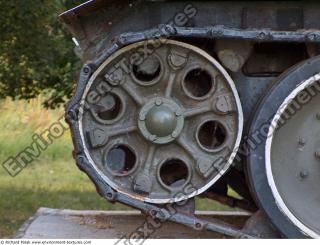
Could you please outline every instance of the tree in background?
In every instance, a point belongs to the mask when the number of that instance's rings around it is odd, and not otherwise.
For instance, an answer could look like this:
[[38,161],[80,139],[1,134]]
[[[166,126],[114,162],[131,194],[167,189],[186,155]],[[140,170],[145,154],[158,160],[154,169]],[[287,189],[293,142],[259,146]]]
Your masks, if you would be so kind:
[[62,104],[70,97],[73,90],[76,78],[76,74],[80,64],[73,51],[73,45],[71,37],[58,20],[58,14],[85,1],[57,0],[0,0],[0,98],[10,97],[14,99],[28,99],[36,97],[40,94],[46,94],[45,106],[53,108]]

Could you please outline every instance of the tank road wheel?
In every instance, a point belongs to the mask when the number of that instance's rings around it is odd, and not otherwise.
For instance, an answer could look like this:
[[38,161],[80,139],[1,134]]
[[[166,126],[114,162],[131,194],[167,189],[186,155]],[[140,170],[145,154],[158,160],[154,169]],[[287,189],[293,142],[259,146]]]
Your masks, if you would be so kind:
[[[160,43],[155,41],[136,43],[122,48],[107,59],[95,72],[90,79],[83,95],[79,116],[79,128],[86,157],[95,170],[108,185],[130,197],[152,203],[165,203],[190,198],[203,192],[219,179],[230,166],[235,156],[241,139],[243,124],[242,108],[233,81],[219,63],[201,49],[181,42],[165,40]],[[181,197],[181,191],[185,196]]]
[[274,224],[285,236],[293,238],[307,237],[320,238],[320,193],[319,189],[320,179],[320,57],[315,57],[294,67],[288,72],[280,77],[277,83],[275,83],[261,103],[253,120],[249,135],[251,141],[249,145],[255,142],[254,146],[250,147],[248,170],[249,179],[259,205],[263,208]]

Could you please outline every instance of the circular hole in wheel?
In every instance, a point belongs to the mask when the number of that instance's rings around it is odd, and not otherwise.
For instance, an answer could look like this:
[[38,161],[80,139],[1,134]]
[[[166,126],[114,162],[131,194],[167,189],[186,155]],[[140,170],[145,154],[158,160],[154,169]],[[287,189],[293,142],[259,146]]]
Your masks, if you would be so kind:
[[134,168],[136,161],[136,156],[135,154],[128,146],[124,145],[119,145],[114,147],[107,153],[106,160],[106,164],[108,168],[109,169],[116,174],[122,175],[126,175],[130,173],[130,171]]
[[186,93],[190,96],[194,98],[203,98],[205,97],[212,91],[213,87],[213,81],[212,77],[207,71],[200,68],[196,68],[189,71],[186,76],[183,82]]
[[94,106],[95,113],[96,113],[99,118],[105,121],[111,121],[116,119],[120,114],[122,110],[123,105],[121,100],[118,95],[117,95],[113,93],[108,93],[107,95],[102,98],[99,102],[99,104]]
[[171,159],[163,163],[160,169],[160,177],[163,183],[167,186],[171,188],[175,188],[183,186],[186,182],[188,178],[189,174],[188,168],[186,164],[181,160],[177,159]]
[[132,66],[132,71],[135,78],[143,85],[149,85],[149,84],[154,82],[160,76],[162,67],[161,68],[161,63],[158,57],[152,55],[145,60],[140,64],[139,65],[135,64]]
[[225,143],[227,137],[227,133],[225,127],[219,122],[212,120],[213,121],[208,121],[202,124],[199,129],[197,134],[198,140],[201,146],[209,151],[218,149],[219,148]]

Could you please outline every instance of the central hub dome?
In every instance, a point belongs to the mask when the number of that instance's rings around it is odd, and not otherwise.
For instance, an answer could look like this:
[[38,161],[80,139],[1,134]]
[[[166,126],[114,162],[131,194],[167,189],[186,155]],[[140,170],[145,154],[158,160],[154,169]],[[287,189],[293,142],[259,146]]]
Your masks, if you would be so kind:
[[139,114],[139,121],[138,123],[140,131],[145,138],[150,141],[157,144],[166,144],[171,142],[175,140],[180,134],[183,128],[184,124],[184,117],[181,109],[179,105],[172,100],[165,98],[159,97],[151,100],[143,106]]
[[145,124],[147,129],[151,134],[156,136],[159,137],[164,137],[172,134],[176,128],[177,124],[177,118],[175,112],[172,111],[168,106],[164,105],[159,105],[161,106],[155,106],[147,113],[146,118]]

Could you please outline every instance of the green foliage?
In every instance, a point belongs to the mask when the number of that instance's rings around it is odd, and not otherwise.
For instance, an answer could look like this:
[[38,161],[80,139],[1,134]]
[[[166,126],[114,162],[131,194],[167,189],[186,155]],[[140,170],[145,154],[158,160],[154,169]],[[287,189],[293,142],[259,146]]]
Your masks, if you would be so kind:
[[79,62],[73,51],[73,45],[71,37],[58,20],[58,14],[85,1],[39,0],[0,0],[0,62],[0,98],[4,98],[8,96],[14,99],[27,99],[34,98],[42,93],[47,95],[47,99],[44,104],[49,107],[54,107],[64,102],[72,93],[76,80],[76,72],[79,68]]
[[[13,178],[0,165],[0,239],[13,237],[21,225],[41,207],[76,209],[95,209],[99,210],[108,209],[128,209],[122,205],[114,205],[107,202],[97,194],[94,186],[87,176],[78,169],[72,157],[72,141],[68,130],[62,137],[53,142],[46,151],[42,152],[41,156],[31,163],[17,176]],[[0,130],[0,163],[2,163],[10,156],[15,156],[32,143],[32,135],[36,132],[40,134],[63,115],[63,109],[49,110],[45,109],[41,106],[43,98],[31,99],[28,104],[23,100],[12,102],[8,97],[5,101],[0,101]]]

